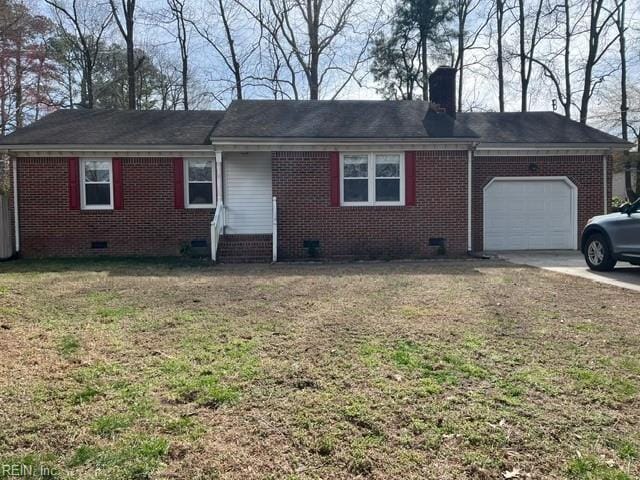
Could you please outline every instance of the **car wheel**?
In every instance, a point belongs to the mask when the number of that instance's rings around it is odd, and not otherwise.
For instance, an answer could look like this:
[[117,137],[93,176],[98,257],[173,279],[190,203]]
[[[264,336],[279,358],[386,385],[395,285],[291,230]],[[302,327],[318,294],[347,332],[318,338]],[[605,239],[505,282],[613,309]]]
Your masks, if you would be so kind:
[[612,271],[617,262],[604,235],[600,234],[594,234],[588,238],[587,242],[586,242],[584,255],[587,263],[590,269],[598,271]]

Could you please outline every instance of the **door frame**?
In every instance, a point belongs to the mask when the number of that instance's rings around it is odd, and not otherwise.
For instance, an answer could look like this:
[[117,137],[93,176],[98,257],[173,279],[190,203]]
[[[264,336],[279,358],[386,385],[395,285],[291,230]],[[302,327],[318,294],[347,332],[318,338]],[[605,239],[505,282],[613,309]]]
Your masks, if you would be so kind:
[[571,218],[573,245],[573,250],[578,250],[578,187],[566,176],[504,176],[500,177],[493,177],[483,188],[483,250],[486,250],[486,221],[487,217],[486,192],[490,186],[497,182],[514,181],[562,181],[570,187],[571,195]]

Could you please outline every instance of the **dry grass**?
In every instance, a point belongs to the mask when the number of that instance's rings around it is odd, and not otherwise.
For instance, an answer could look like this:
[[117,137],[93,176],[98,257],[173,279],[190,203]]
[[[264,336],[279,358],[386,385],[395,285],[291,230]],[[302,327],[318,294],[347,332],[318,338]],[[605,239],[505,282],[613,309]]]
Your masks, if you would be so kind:
[[212,479],[301,478],[502,478],[506,471],[518,478],[627,479],[640,476],[640,298],[637,294],[575,278],[500,263],[473,261],[325,265],[211,266],[134,260],[18,262],[0,265],[0,478],[8,475],[7,466],[24,465],[37,474],[42,466],[52,469],[54,478],[142,479],[147,478]]

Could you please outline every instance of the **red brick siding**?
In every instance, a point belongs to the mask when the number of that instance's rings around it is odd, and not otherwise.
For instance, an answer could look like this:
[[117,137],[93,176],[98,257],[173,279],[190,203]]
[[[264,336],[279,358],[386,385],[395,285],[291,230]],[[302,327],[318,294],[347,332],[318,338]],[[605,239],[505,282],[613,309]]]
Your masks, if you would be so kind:
[[445,237],[447,242],[447,253],[462,254],[467,249],[466,218],[467,165],[466,152],[439,152],[417,152],[416,171],[416,205],[401,207],[332,207],[330,201],[330,165],[328,152],[273,152],[272,158],[273,195],[277,197],[278,211],[278,259],[300,258],[304,256],[303,240],[320,240],[320,256],[332,258],[350,257],[410,257],[435,255],[436,248],[427,246],[430,237]]
[[[504,156],[488,157],[474,157],[473,162],[473,251],[479,251],[483,250],[483,188],[495,177],[515,176],[519,177],[536,176],[566,176],[578,187],[578,233],[580,233],[589,218],[604,213],[603,160],[601,154],[591,156],[537,156],[515,157]],[[608,164],[608,205],[611,200],[611,167],[612,163],[609,159]],[[535,172],[530,171],[530,164],[538,165]]]
[[[303,240],[320,240],[320,256],[333,258],[410,257],[435,255],[436,248],[427,246],[430,237],[447,238],[447,253],[462,254],[467,250],[467,155],[464,151],[417,152],[416,173],[416,206],[396,207],[332,207],[330,201],[329,152],[273,152],[272,157],[273,193],[278,199],[278,252],[280,260],[304,257]],[[21,238],[23,256],[60,256],[105,254],[118,255],[177,255],[183,244],[194,239],[209,239],[212,210],[174,209],[173,167],[169,158],[123,158],[124,211],[73,211],[69,209],[67,160],[62,158],[20,158],[18,168]],[[578,186],[579,231],[589,217],[603,212],[602,156],[533,157],[475,157],[473,173],[473,250],[482,250],[482,189],[494,176],[567,176]],[[90,250],[90,241],[108,241],[108,250]],[[609,200],[611,196],[611,162],[609,162]],[[528,166],[537,163],[538,171],[531,174]]]
[[[63,158],[19,158],[18,162],[19,206],[22,256],[79,256],[99,254],[120,255],[178,255],[183,243],[196,239],[205,239],[209,242],[212,211],[207,209],[175,209],[172,160],[167,158],[123,158],[124,210],[94,211],[69,209],[67,160]],[[107,250],[94,250],[90,248],[91,241],[108,241]]]

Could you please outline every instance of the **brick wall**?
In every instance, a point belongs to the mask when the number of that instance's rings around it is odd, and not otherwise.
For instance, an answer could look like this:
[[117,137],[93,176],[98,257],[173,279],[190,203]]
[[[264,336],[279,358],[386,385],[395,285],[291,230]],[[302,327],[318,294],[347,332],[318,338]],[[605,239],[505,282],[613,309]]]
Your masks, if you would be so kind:
[[[319,256],[330,258],[426,257],[436,255],[438,248],[428,246],[429,238],[445,238],[447,253],[454,255],[464,254],[467,249],[467,160],[465,151],[417,152],[416,171],[416,205],[401,207],[330,207],[329,153],[323,152],[273,152],[272,157],[273,192],[278,202],[278,254],[280,259],[302,258],[309,255],[303,247],[304,240],[318,240],[320,244]],[[69,210],[67,160],[62,158],[20,158],[18,166],[21,242],[23,256],[58,256],[107,254],[116,255],[178,255],[182,245],[193,240],[209,239],[212,211],[193,209],[175,210],[173,200],[173,171],[170,158],[123,158],[124,209],[111,211]],[[578,186],[578,230],[583,227],[588,218],[603,211],[602,156],[544,157],[475,157],[473,177],[473,250],[482,250],[482,189],[494,176],[567,176]],[[91,250],[91,241],[108,241],[107,250]],[[609,198],[611,193],[611,161],[609,163]],[[529,170],[530,163],[538,165],[535,174]]]
[[[19,158],[18,162],[19,208],[22,255],[27,257],[42,256],[82,256],[99,254],[120,255],[178,255],[182,245],[193,240],[209,240],[212,211],[207,209],[174,209],[173,171],[171,158],[123,158],[123,170],[124,210],[69,210],[67,160],[63,158]],[[92,241],[108,241],[108,249],[96,250],[90,248]]]
[[273,195],[277,197],[278,209],[278,259],[300,258],[304,256],[303,240],[318,240],[320,244],[320,256],[334,258],[409,257],[436,255],[437,248],[428,246],[429,238],[446,238],[447,253],[462,254],[466,251],[466,234],[467,214],[466,205],[467,173],[466,152],[442,152],[418,152],[416,163],[416,205],[401,207],[377,206],[355,207],[330,207],[330,194],[329,154],[325,152],[273,152],[272,157]]
[[[591,156],[569,156],[565,157],[551,156],[537,156],[515,157],[502,156],[492,157],[474,157],[473,164],[473,251],[479,251],[483,250],[483,189],[493,177],[516,176],[566,176],[578,187],[578,232],[580,233],[590,217],[604,213],[603,163],[601,154]],[[608,204],[610,204],[611,192],[612,162],[608,160]],[[536,165],[537,170],[533,171],[529,168],[532,163]]]

